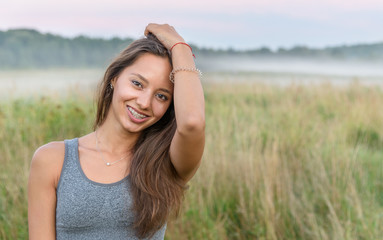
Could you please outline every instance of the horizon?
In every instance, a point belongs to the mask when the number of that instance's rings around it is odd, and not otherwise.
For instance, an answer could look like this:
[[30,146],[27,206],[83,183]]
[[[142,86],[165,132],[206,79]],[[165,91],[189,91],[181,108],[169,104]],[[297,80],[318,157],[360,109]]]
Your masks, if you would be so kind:
[[[231,47],[210,47],[202,46],[196,43],[190,42],[190,44],[194,45],[201,49],[207,49],[215,51],[228,51],[233,50],[237,52],[243,52],[262,49],[263,48],[268,48],[271,52],[276,53],[281,49],[288,50],[298,47],[305,47],[312,50],[322,50],[327,48],[346,47],[362,45],[367,45],[382,44],[383,40],[379,41],[373,42],[358,42],[349,44],[345,44],[331,45],[320,47],[314,47],[306,45],[293,45],[289,47],[281,47],[271,48],[267,46],[261,46],[252,48],[244,49],[239,49]],[[131,40],[139,39],[132,36],[124,36],[126,37],[118,36],[111,36],[107,37],[103,36],[97,37],[99,36],[93,36],[81,33],[77,35],[73,36],[66,36],[62,34],[49,31],[44,32],[34,28],[22,27],[17,28],[1,29],[0,31],[4,32],[18,30],[28,30],[35,31],[39,33],[44,35],[49,34],[60,37],[72,40],[79,37],[85,37],[91,39],[97,39],[110,40],[114,38],[125,39],[133,39]]]

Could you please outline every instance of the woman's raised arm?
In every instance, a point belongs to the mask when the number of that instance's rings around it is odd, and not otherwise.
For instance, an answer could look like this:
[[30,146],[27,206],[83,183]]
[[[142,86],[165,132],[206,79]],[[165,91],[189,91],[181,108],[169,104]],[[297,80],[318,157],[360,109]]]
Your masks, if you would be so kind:
[[177,129],[170,148],[170,154],[171,160],[179,176],[186,181],[190,180],[198,168],[202,157],[205,141],[205,107],[203,90],[198,72],[194,70],[196,68],[190,47],[184,44],[176,44],[185,40],[176,32],[174,28],[166,24],[162,25],[156,24],[149,24],[145,30],[145,36],[150,32],[156,36],[167,49],[171,49],[172,55],[173,71],[176,70],[174,77],[174,103],[177,125]]

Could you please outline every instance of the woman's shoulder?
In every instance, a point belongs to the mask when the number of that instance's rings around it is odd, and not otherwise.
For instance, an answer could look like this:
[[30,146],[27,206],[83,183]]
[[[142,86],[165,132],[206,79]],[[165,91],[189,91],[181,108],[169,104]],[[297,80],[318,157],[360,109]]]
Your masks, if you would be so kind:
[[46,163],[52,162],[53,161],[48,160],[59,156],[66,153],[65,152],[65,146],[64,141],[53,141],[39,147],[35,152],[33,156],[32,161],[42,161]]
[[45,179],[45,181],[52,181],[52,183],[56,188],[57,186],[63,164],[65,155],[65,145],[64,141],[53,141],[39,147],[35,152],[32,158],[31,163],[31,171],[37,172],[41,177]]

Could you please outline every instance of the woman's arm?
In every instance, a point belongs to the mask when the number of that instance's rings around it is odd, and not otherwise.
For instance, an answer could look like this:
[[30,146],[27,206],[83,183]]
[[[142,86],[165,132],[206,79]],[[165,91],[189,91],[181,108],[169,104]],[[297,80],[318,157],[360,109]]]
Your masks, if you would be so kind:
[[[171,160],[180,177],[186,181],[190,180],[198,168],[202,157],[205,141],[205,107],[203,90],[198,73],[189,71],[179,71],[174,76],[174,103],[177,122],[177,129],[170,147],[170,154]],[[145,30],[145,34],[152,33],[163,43],[165,47],[169,49],[177,42],[184,42],[184,39],[176,32],[174,28],[168,25],[149,24]],[[178,44],[172,50],[172,57],[173,69],[185,68],[190,69],[195,68],[193,56],[190,48],[183,44]]]
[[57,176],[57,161],[54,160],[59,156],[64,156],[65,151],[63,143],[57,142],[52,142],[37,149],[32,159],[28,184],[28,214],[29,236],[30,240],[52,240],[56,239],[55,224],[56,194]]

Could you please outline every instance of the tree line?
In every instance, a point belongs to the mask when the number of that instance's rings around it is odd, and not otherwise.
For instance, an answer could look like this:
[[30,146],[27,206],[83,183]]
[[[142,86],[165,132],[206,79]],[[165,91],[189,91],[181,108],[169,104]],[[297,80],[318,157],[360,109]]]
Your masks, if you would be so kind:
[[[120,38],[116,37],[111,39],[93,38],[82,36],[72,38],[68,38],[48,33],[44,34],[32,29],[13,29],[6,31],[0,31],[0,69],[17,68],[38,68],[61,67],[83,68],[84,67],[105,67],[117,54],[135,39],[130,38]],[[274,51],[266,47],[239,51],[231,48],[227,49],[222,49],[204,48],[192,45],[194,53],[204,56],[215,56],[234,55],[252,57],[269,57],[282,58],[286,57],[303,58],[347,60],[352,59],[367,61],[383,61],[383,42],[372,44],[362,44],[346,46],[338,46],[319,49],[310,48],[305,46],[296,46],[289,49],[283,48]]]
[[114,56],[134,40],[129,38],[124,39],[118,38],[113,38],[108,40],[99,38],[91,38],[83,36],[79,36],[74,38],[65,38],[61,36],[50,34],[43,34],[35,30],[27,29],[18,29],[14,30],[9,30],[5,32],[0,31],[0,68],[25,68],[60,67],[97,67],[106,65]]

